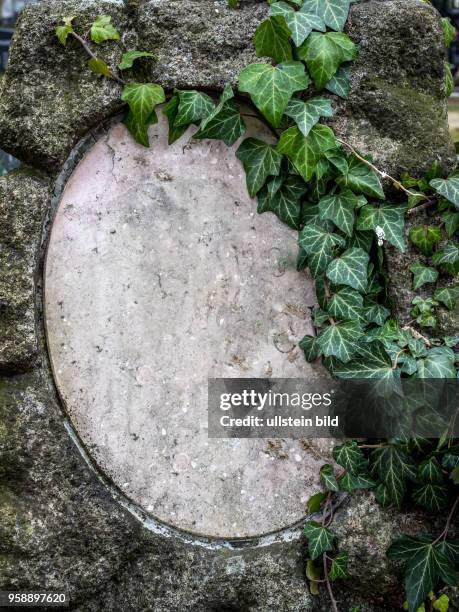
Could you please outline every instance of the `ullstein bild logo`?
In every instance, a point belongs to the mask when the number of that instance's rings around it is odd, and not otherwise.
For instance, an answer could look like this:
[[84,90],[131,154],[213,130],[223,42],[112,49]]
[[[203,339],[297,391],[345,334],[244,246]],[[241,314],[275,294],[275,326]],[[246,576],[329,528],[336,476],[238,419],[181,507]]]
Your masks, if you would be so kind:
[[210,438],[323,438],[364,437],[371,438],[405,436],[418,436],[440,438],[447,429],[455,436],[459,435],[459,398],[457,381],[440,379],[409,380],[334,380],[328,377],[309,381],[302,379],[209,379],[208,392],[208,434]]

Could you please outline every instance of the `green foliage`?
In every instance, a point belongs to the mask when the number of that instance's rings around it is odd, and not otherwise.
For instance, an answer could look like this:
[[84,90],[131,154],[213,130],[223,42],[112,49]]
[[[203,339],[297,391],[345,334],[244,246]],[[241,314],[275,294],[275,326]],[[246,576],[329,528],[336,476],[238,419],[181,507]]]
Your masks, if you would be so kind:
[[341,552],[333,559],[329,573],[329,578],[333,581],[339,579],[343,579],[348,577],[347,569],[349,557],[348,552]]
[[303,2],[302,11],[309,12],[318,15],[330,29],[338,31],[343,30],[349,12],[349,8],[351,0],[304,0]]
[[69,35],[74,32],[73,25],[74,16],[69,17],[64,17],[63,22],[64,25],[57,26],[55,30],[56,35],[59,41],[62,45],[66,46]]
[[246,127],[241,115],[238,104],[234,101],[234,94],[231,86],[227,85],[222,95],[219,103],[209,115],[203,120],[199,129],[194,135],[194,139],[218,139],[223,141],[226,145],[231,146],[245,133]]
[[329,117],[333,116],[333,110],[331,101],[329,99],[321,97],[316,97],[306,102],[298,99],[291,99],[285,111],[285,115],[293,119],[297,125],[303,136],[307,137],[311,130],[319,121],[321,117]]
[[311,560],[313,561],[325,552],[333,549],[334,536],[329,530],[318,523],[314,521],[305,522],[304,533],[308,541],[308,549]]
[[106,77],[110,77],[110,69],[108,65],[107,65],[105,61],[98,58],[91,58],[88,62],[88,66],[92,72]]
[[278,176],[281,169],[282,155],[278,153],[275,147],[253,138],[250,138],[243,141],[236,153],[237,158],[242,162],[246,173],[246,178],[248,191],[251,197],[255,196],[264,185],[268,177],[273,176]]
[[344,175],[337,178],[337,182],[340,186],[349,188],[356,193],[360,193],[370,197],[381,199],[386,199],[382,187],[381,182],[377,174],[369,167],[364,163],[360,161],[355,157],[351,157],[349,161],[348,172]]
[[365,292],[367,285],[367,272],[369,260],[368,254],[362,248],[351,248],[347,250],[329,265],[326,273],[329,280],[336,284],[349,286],[359,291]]
[[284,19],[277,17],[272,17],[261,23],[257,29],[254,36],[254,44],[258,58],[265,56],[270,57],[279,63],[285,61],[292,60],[293,55],[289,39],[290,37],[290,32],[285,23]]
[[454,175],[446,179],[434,179],[430,181],[430,185],[435,191],[455,205],[455,207],[459,209],[459,176]]
[[146,57],[153,58],[155,54],[148,52],[135,50],[131,50],[123,54],[122,59],[118,67],[120,70],[124,70],[132,68],[134,64],[135,60]]
[[382,229],[386,240],[403,253],[406,247],[405,240],[405,217],[406,207],[399,205],[385,204],[381,204],[376,206],[370,205],[365,206],[361,209],[357,225],[357,229],[364,230],[371,230],[375,231],[378,227]]
[[313,32],[298,50],[298,58],[304,60],[318,90],[325,88],[327,84],[336,73],[341,64],[355,59],[357,52],[355,45],[348,36],[342,33],[336,32],[321,33]]
[[418,262],[410,266],[410,271],[414,274],[413,285],[413,289],[416,290],[425,284],[430,283],[434,283],[437,281],[439,274],[437,270],[433,268],[424,265]]
[[446,48],[450,47],[455,38],[457,33],[449,18],[446,17],[441,19],[442,26],[444,34],[444,40]]
[[113,17],[106,15],[102,15],[97,17],[97,18],[91,27],[90,35],[93,42],[100,44],[106,41],[111,40],[120,40],[120,35],[111,22]]
[[409,234],[410,241],[420,250],[422,254],[428,257],[432,255],[436,244],[441,241],[442,237],[441,231],[438,227],[423,225],[412,229]]
[[129,105],[130,111],[125,121],[130,132],[139,143],[145,146],[149,147],[148,131],[148,127],[152,124],[157,122],[157,116],[155,111],[155,107],[165,101],[165,93],[161,86],[154,84],[142,84],[135,83],[126,85],[122,93],[122,100]]

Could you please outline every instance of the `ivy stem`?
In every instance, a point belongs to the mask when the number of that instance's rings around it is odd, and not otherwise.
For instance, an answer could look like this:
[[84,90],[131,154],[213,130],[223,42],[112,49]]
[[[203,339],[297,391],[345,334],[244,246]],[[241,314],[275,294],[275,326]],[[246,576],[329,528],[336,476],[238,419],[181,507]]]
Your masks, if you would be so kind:
[[[94,60],[99,61],[99,59],[92,51],[85,40],[81,36],[74,32],[71,32],[70,35],[74,37],[82,46],[86,53]],[[109,78],[123,85],[127,84],[123,79],[118,76],[109,68]]]
[[352,154],[363,163],[369,167],[381,177],[381,178],[390,180],[396,188],[402,190],[407,195],[411,197],[419,197],[423,199],[428,198],[424,194],[413,192],[405,188],[400,181],[399,181],[385,172],[384,172],[379,169],[372,163],[359,154],[353,146],[346,142],[338,138],[336,140],[341,144],[351,151]]
[[451,522],[454,514],[459,504],[459,497],[458,495],[455,501],[447,518],[447,521],[445,527],[443,531],[440,535],[432,544],[433,547],[436,544],[441,540],[445,540],[448,534]]
[[418,214],[423,211],[434,205],[438,202],[437,198],[432,198],[434,199],[430,199],[426,202],[419,206],[413,208],[407,211],[407,214],[411,216],[414,215]]
[[327,556],[324,552],[323,555],[323,566],[326,584],[333,612],[339,612],[336,600],[335,600],[328,575],[327,562]]
[[401,355],[405,352],[406,352],[406,349],[403,349],[399,351],[396,356],[394,362],[391,369],[395,371],[397,368],[399,359]]
[[411,331],[411,332],[415,338],[422,340],[426,345],[426,346],[430,347],[432,346],[430,340],[425,337],[419,332],[413,328],[408,324],[403,327],[403,331]]

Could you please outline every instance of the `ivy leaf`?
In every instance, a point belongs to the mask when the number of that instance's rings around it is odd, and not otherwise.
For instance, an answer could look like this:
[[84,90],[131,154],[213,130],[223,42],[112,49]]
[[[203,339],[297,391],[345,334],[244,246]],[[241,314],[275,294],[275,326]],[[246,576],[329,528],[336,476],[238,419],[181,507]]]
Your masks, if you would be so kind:
[[451,349],[445,349],[441,347],[437,347],[429,350],[425,358],[418,361],[418,378],[456,378],[456,369],[454,363],[455,357]]
[[247,187],[250,196],[254,197],[262,187],[269,176],[278,176],[281,169],[282,155],[276,151],[275,147],[254,138],[248,138],[243,141],[236,152],[236,156],[243,164],[246,174]]
[[111,22],[113,17],[106,15],[102,15],[97,17],[91,28],[90,35],[93,42],[100,44],[108,40],[119,40],[120,36],[119,32],[115,29]]
[[371,230],[375,231],[377,227],[382,228],[386,239],[394,246],[402,252],[406,249],[404,232],[405,224],[405,216],[406,208],[400,205],[382,204],[377,206],[369,205],[362,207],[356,226],[359,230]]
[[196,124],[211,114],[215,107],[213,100],[208,95],[197,91],[192,90],[188,91],[179,91],[178,93],[180,101],[177,114],[174,125],[176,128],[192,124]]
[[288,61],[280,64],[276,67],[265,64],[252,64],[243,69],[239,78],[239,88],[241,92],[249,93],[255,105],[274,127],[280,127],[282,117],[290,99],[294,92],[306,89],[309,83],[309,77],[306,75],[304,65],[297,61]]
[[382,326],[391,314],[390,310],[386,308],[383,305],[376,303],[370,305],[365,307],[364,312],[365,317],[368,322],[378,324],[376,325]]
[[347,187],[356,193],[362,193],[368,196],[384,200],[385,197],[379,177],[372,169],[355,157],[351,157],[349,164],[349,170],[347,174],[337,178],[337,183],[343,187]]
[[129,130],[139,143],[148,146],[148,126],[157,122],[157,117],[154,109],[159,104],[165,101],[165,93],[161,86],[154,84],[141,84],[133,83],[125,86],[121,96],[122,100],[129,105],[130,111],[125,123]]
[[310,13],[306,13],[301,10],[299,11],[292,11],[284,15],[286,23],[291,33],[292,38],[296,46],[299,47],[306,40],[313,30],[324,32],[326,31],[326,27],[322,18],[317,15]]
[[308,264],[314,279],[324,272],[327,266],[333,259],[333,249],[338,246],[343,247],[346,241],[340,236],[329,231],[325,228],[317,224],[312,224],[304,227],[299,236],[299,246],[305,251],[308,256]]
[[356,352],[356,343],[364,333],[358,320],[331,325],[322,331],[317,338],[317,342],[324,356],[328,357],[333,356],[337,358],[344,363],[349,362]]
[[346,365],[341,365],[334,371],[337,377],[345,379],[376,379],[381,380],[396,381],[400,375],[398,371],[393,369],[392,362],[380,342],[373,342],[366,348],[358,347],[359,356]]
[[339,490],[339,486],[334,473],[333,466],[326,464],[321,467],[320,472],[320,477],[321,481],[325,488],[329,491],[333,491],[335,492]]
[[448,506],[448,495],[447,488],[448,487],[429,483],[415,489],[413,493],[413,498],[417,504],[432,512],[440,512]]
[[329,530],[318,523],[314,521],[308,521],[304,527],[304,533],[308,541],[308,549],[311,560],[314,560],[325,552],[333,549],[333,544],[334,536]]
[[289,39],[291,34],[285,24],[284,19],[277,17],[271,17],[259,25],[255,33],[253,40],[256,51],[257,57],[269,57],[273,59],[278,63],[292,59],[292,50]]
[[430,181],[430,186],[434,189],[442,196],[455,205],[455,207],[459,209],[459,176],[453,176],[446,179],[434,179]]
[[359,291],[365,292],[368,283],[367,278],[367,273],[369,260],[369,256],[363,249],[357,248],[352,248],[345,251],[341,256],[330,263],[326,272],[327,277],[335,284],[347,285]]
[[348,577],[347,569],[349,556],[348,553],[343,551],[341,552],[333,559],[330,570],[328,573],[329,578],[333,581],[341,578],[343,579]]
[[440,484],[444,481],[443,474],[441,467],[438,461],[435,457],[430,457],[424,461],[419,465],[418,472],[418,476],[423,482],[427,483],[436,484]]
[[62,45],[66,46],[68,37],[74,31],[72,23],[76,16],[72,16],[70,17],[64,17],[63,20],[64,25],[57,26],[55,30],[56,35],[59,41]]
[[334,447],[333,452],[333,456],[334,460],[348,472],[354,475],[358,475],[367,472],[368,466],[368,461],[359,447],[356,441],[351,441],[338,446]]
[[178,93],[175,93],[167,104],[162,109],[163,114],[167,117],[168,121],[169,128],[168,139],[168,144],[171,145],[182,136],[189,126],[185,125],[176,127],[175,123],[180,103],[180,99]]
[[348,287],[343,287],[333,295],[329,301],[327,310],[330,316],[338,320],[358,320],[362,318],[363,308],[363,298],[361,294],[354,290]]
[[439,275],[438,271],[433,268],[424,265],[418,262],[417,262],[410,266],[410,270],[414,276],[413,285],[413,289],[416,290],[425,284],[429,283],[433,283],[437,281]]
[[259,193],[258,200],[259,204],[257,209],[259,214],[266,212],[272,212],[277,215],[280,220],[294,229],[299,229],[301,217],[301,204],[296,194],[283,185],[270,197],[268,189],[264,189]]
[[[334,150],[329,150],[324,153],[324,155],[329,162],[342,174],[347,174],[349,168],[346,155],[344,154],[342,150],[338,149],[332,149]],[[362,205],[367,202],[362,200]]]
[[355,45],[346,34],[334,32],[328,32],[325,34],[313,32],[298,50],[298,57],[306,62],[306,64],[317,88],[320,90],[324,88],[335,74],[342,63],[355,59],[357,53]]
[[221,140],[228,146],[232,145],[246,132],[246,126],[242,118],[238,104],[234,101],[234,94],[230,85],[226,85],[220,101],[213,111],[204,119],[198,131],[194,134],[193,138],[198,139],[216,139]]
[[236,9],[238,6],[238,1],[240,0],[228,0],[228,7],[231,9]]
[[445,247],[441,250],[433,254],[432,260],[435,265],[448,264],[452,264],[456,263],[459,259],[459,249],[453,242],[448,242]]
[[124,70],[132,68],[135,61],[137,59],[145,57],[154,57],[154,54],[150,52],[132,50],[123,54],[122,59],[118,67],[120,70]]
[[447,558],[453,563],[455,564],[459,563],[459,541],[447,540],[443,540],[439,545],[438,543],[438,548],[445,556]]
[[321,17],[326,25],[331,29],[338,31],[342,31],[346,22],[349,11],[349,8],[351,0],[304,0],[301,11],[313,13]]
[[449,48],[456,37],[457,32],[455,28],[452,24],[449,18],[445,17],[441,19],[444,36],[445,47]]
[[426,546],[413,557],[409,560],[405,580],[406,591],[410,612],[416,612],[419,606],[427,596],[435,587],[440,576],[444,580],[452,574],[456,579],[454,568],[440,551],[432,546]]
[[417,476],[417,471],[415,462],[406,452],[396,445],[390,444],[374,451],[371,456],[372,466],[372,473],[377,475],[387,488],[388,495],[393,503],[400,507],[406,491],[406,477],[414,481]]
[[348,492],[352,492],[356,490],[372,488],[376,486],[376,482],[367,474],[362,474],[354,475],[347,472],[340,481],[340,489]]
[[282,16],[284,17],[289,14],[294,12],[294,9],[286,2],[282,1],[274,2],[270,5],[269,16]]
[[408,561],[431,546],[432,542],[432,538],[427,535],[423,535],[416,537],[403,535],[393,542],[387,551],[387,557],[392,560],[397,561]]
[[315,97],[306,102],[298,99],[291,99],[285,111],[286,115],[294,120],[300,130],[305,137],[309,134],[310,130],[318,123],[321,117],[329,117],[333,116],[333,110],[331,100],[321,97]]
[[335,74],[326,85],[325,88],[332,93],[339,96],[344,99],[348,99],[350,88],[350,79],[351,63],[343,63]]
[[459,286],[455,286],[453,287],[441,288],[436,290],[434,294],[434,299],[438,301],[443,303],[449,310],[453,310],[459,297]]
[[389,489],[382,482],[375,488],[375,496],[377,501],[381,507],[386,508],[391,505],[392,501],[391,497],[389,493]]
[[93,73],[108,77],[111,75],[110,69],[106,62],[98,58],[91,58],[88,62],[88,66]]
[[320,348],[316,342],[316,338],[311,336],[306,335],[299,344],[299,346],[304,352],[306,361],[311,362],[315,361],[319,357],[320,353]]
[[448,236],[450,238],[456,233],[459,228],[459,212],[446,211],[442,216],[442,220],[443,220],[445,224],[445,228]]
[[326,196],[320,200],[319,204],[320,214],[323,219],[330,219],[341,230],[350,237],[352,237],[355,218],[354,209],[360,205],[361,199],[348,190],[345,190],[338,194]]
[[442,240],[442,235],[441,230],[437,227],[424,225],[411,229],[409,236],[410,241],[420,250],[422,254],[428,257],[432,255],[435,244]]
[[302,133],[295,126],[283,132],[276,149],[287,156],[305,181],[309,182],[313,175],[320,158],[325,151],[336,147],[336,140],[333,131],[328,127],[317,123],[310,131],[308,136],[304,137]]
[[324,493],[320,492],[310,497],[307,503],[307,506],[310,513],[314,513],[318,512],[323,501],[325,500],[326,496]]

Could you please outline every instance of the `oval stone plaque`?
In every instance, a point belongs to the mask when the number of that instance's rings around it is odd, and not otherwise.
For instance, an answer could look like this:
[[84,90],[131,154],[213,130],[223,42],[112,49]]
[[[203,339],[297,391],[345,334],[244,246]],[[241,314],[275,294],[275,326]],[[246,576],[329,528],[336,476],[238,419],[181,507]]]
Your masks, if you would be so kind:
[[[252,537],[286,528],[302,518],[306,499],[317,490],[320,453],[297,441],[241,440],[211,440],[207,434],[207,377],[307,377],[315,375],[296,345],[303,335],[312,332],[309,307],[316,302],[312,282],[304,273],[296,273],[296,235],[271,214],[257,215],[255,202],[247,196],[244,171],[235,157],[235,149],[215,141],[192,141],[190,131],[172,146],[168,146],[166,125],[160,112],[159,124],[151,128],[151,150],[135,144],[121,123],[112,128],[86,154],[67,182],[51,231],[45,271],[45,311],[49,350],[56,383],[67,411],[86,448],[100,468],[126,496],[162,522],[199,535],[222,538]],[[250,119],[249,134],[269,140],[265,126]]]

